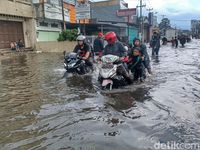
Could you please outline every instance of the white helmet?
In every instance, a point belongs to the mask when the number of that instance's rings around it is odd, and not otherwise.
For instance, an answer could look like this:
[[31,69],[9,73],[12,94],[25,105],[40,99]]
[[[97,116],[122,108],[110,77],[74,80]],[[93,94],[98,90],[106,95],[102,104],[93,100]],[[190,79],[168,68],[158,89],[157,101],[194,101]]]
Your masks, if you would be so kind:
[[85,41],[86,37],[82,35],[79,35],[76,40],[79,41]]

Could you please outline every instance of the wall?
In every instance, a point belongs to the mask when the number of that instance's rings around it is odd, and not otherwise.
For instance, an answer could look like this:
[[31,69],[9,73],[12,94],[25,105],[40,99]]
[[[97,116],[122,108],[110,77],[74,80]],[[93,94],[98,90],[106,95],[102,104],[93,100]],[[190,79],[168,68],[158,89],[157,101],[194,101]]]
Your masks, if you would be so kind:
[[26,17],[32,18],[34,14],[33,15],[33,10],[31,5],[27,5],[22,3],[13,2],[5,0],[0,0],[0,14],[5,14],[17,16]]
[[37,42],[36,45],[36,49],[37,51],[48,52],[63,52],[64,50],[68,52],[73,51],[74,48],[76,44],[75,40],[74,42],[65,41],[63,42],[54,41],[52,42]]
[[[101,6],[97,5],[96,7],[96,5],[92,6],[91,4],[91,13],[92,19],[96,19],[102,21],[109,21],[124,22],[125,20],[126,19],[122,17],[118,17],[116,13],[118,12],[116,11],[120,9],[120,5],[118,4],[115,5],[109,5],[103,6],[99,5]],[[106,1],[105,3],[106,3],[110,4]],[[103,5],[103,2],[101,2],[102,4]]]
[[26,47],[30,47],[34,48],[36,40],[36,34],[35,23],[35,19],[25,19],[25,21],[23,23],[23,29],[24,35],[25,45]]
[[[129,32],[129,43],[132,43],[135,38],[138,38],[138,28],[132,27],[130,25]],[[128,30],[127,29],[127,31],[128,31]],[[127,34],[128,36],[128,33]]]

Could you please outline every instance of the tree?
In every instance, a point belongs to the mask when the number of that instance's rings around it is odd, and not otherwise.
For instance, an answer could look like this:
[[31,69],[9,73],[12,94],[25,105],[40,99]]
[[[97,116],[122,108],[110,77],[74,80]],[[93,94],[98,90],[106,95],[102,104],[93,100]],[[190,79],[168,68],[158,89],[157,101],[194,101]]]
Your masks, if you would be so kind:
[[166,30],[170,28],[171,28],[170,21],[168,18],[163,18],[160,24],[159,23],[159,28],[161,32],[161,34],[165,36]]
[[167,29],[171,27],[170,22],[171,21],[167,18],[163,18],[160,24],[159,23],[159,27],[162,31],[162,29]]
[[59,34],[59,38],[56,40],[61,41],[76,41],[76,39],[78,34],[78,30],[76,29],[74,29],[70,30],[68,29],[64,31]]

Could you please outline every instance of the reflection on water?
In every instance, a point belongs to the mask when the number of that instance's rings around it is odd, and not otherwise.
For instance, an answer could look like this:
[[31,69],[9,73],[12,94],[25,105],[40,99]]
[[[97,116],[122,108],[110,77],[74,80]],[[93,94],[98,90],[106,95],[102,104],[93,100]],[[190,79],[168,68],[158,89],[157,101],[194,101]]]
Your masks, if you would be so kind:
[[154,144],[159,141],[165,143],[169,141],[184,142],[200,142],[200,120],[200,75],[200,45],[200,41],[194,41],[193,43],[187,44],[185,48],[172,49],[170,46],[161,47],[159,61],[153,58],[152,62],[154,73],[153,78],[142,85],[133,85],[127,88],[114,90],[113,92],[100,92],[97,87],[97,72],[92,75],[78,76],[71,76],[67,78],[62,78],[65,71],[63,68],[61,53],[45,53],[41,54],[25,53],[13,54],[10,58],[1,60],[0,72],[0,149],[6,150],[13,149],[42,149],[97,150],[106,149],[111,150],[154,149]]

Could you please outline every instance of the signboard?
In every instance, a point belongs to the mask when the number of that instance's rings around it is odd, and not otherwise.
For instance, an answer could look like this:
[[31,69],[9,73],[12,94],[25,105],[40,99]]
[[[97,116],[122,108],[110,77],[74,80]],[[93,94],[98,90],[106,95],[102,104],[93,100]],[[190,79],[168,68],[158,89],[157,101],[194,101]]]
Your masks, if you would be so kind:
[[117,11],[117,16],[122,17],[124,17],[136,15],[136,8],[131,8],[133,9],[121,9]]
[[[57,20],[62,20],[62,7],[61,7],[57,5],[53,5],[53,6],[49,4],[45,3],[44,6],[44,10],[45,18]],[[69,22],[70,18],[69,17],[69,13],[67,9],[64,9],[65,21]]]
[[88,0],[77,0],[76,7],[75,5],[76,10],[76,14],[77,16],[76,17],[78,20],[83,19],[90,19],[90,5]]

